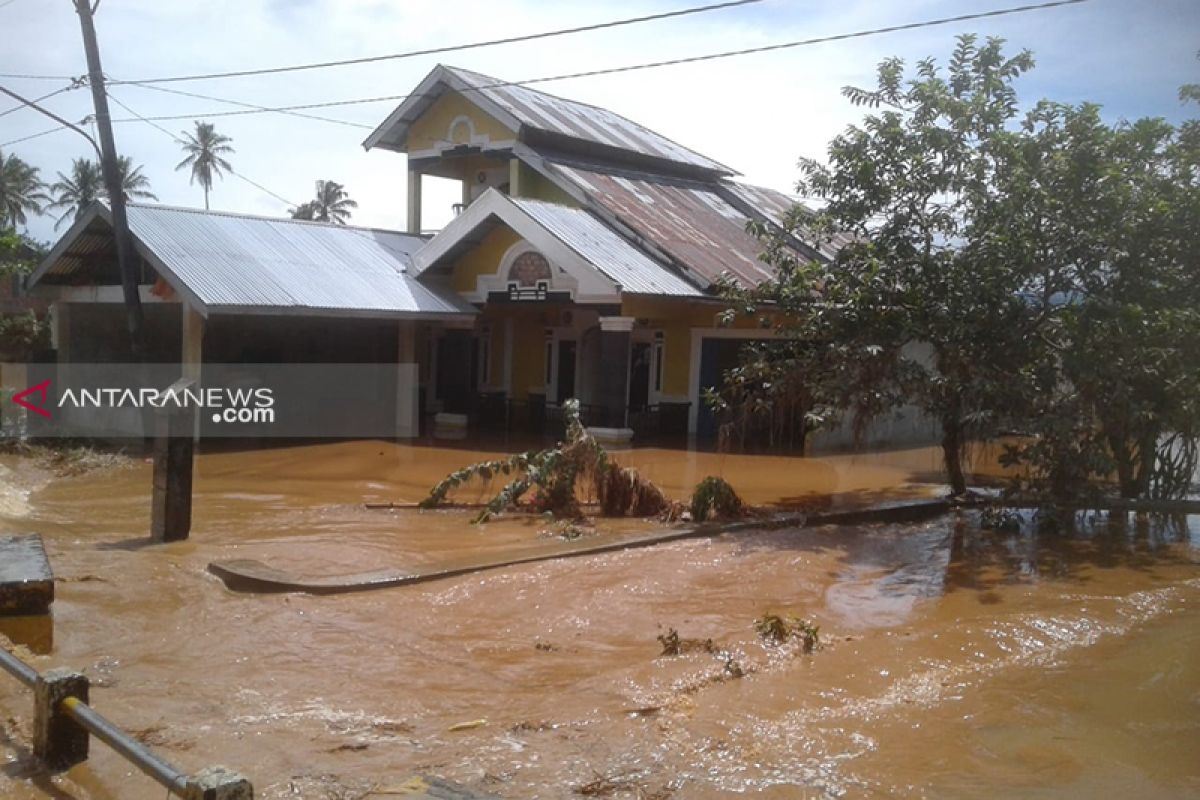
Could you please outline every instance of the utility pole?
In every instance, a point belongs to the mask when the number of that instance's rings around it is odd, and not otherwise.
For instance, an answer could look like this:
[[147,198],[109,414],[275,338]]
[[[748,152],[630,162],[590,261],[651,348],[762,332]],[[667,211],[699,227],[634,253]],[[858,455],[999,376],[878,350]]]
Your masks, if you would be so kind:
[[87,0],[72,0],[79,16],[88,66],[88,77],[94,101],[96,128],[100,139],[101,168],[109,200],[132,354],[135,362],[141,363],[145,361],[144,319],[139,293],[137,269],[134,259],[135,253],[127,219],[126,206],[118,163],[97,39],[92,17],[95,7]]

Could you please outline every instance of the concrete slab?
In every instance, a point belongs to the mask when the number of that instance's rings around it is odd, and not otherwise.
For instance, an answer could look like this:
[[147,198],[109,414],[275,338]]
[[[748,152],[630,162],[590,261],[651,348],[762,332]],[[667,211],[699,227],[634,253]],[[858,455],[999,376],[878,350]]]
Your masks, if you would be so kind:
[[36,535],[0,536],[0,615],[27,615],[48,613],[54,598],[54,581],[49,562],[40,536]]

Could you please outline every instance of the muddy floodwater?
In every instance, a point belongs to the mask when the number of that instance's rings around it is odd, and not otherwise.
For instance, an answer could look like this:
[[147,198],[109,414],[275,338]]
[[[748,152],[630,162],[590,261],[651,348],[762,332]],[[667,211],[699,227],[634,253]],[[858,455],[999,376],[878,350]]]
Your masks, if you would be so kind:
[[[981,531],[969,513],[924,522],[743,532],[593,556],[529,564],[396,589],[332,596],[237,594],[205,571],[210,560],[248,557],[311,576],[421,565],[545,543],[545,521],[526,518],[470,527],[468,511],[367,510],[363,502],[415,502],[435,479],[479,455],[460,449],[357,443],[200,455],[194,530],[188,542],[147,547],[149,465],[142,463],[59,479],[26,458],[0,455],[0,533],[42,533],[58,580],[52,631],[35,625],[9,631],[36,669],[70,665],[91,676],[93,705],[187,772],[220,763],[252,777],[259,799],[393,797],[413,774],[434,774],[504,798],[928,797],[1200,797],[1200,521],[1099,520],[1080,534]],[[857,502],[926,492],[938,458],[930,450],[820,459],[732,456],[647,449],[622,456],[677,497],[706,474],[722,474],[754,503]],[[31,696],[0,673],[0,797],[18,799],[159,800],[165,792],[100,744],[86,763],[56,777],[40,773],[29,757]],[[765,612],[799,615],[821,626],[819,650],[763,644],[752,623]],[[670,631],[713,646],[663,658],[657,637]],[[617,535],[648,524],[626,520],[595,535]]]

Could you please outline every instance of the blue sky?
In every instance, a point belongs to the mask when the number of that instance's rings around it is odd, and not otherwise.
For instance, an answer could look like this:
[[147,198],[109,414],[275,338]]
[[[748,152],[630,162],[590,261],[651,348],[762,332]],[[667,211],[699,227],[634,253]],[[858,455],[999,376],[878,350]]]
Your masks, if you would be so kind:
[[[944,61],[959,33],[1002,36],[1013,50],[1032,49],[1039,66],[1018,84],[1024,106],[1041,99],[1099,102],[1110,119],[1162,116],[1177,121],[1199,113],[1181,106],[1176,93],[1183,82],[1200,82],[1200,3],[1195,0],[1091,0],[1080,5],[691,65],[542,84],[545,91],[610,108],[742,172],[748,181],[787,191],[795,181],[798,156],[821,157],[830,138],[862,115],[839,95],[844,84],[871,86],[877,61],[894,54],[912,62],[929,55]],[[206,0],[102,0],[96,19],[107,74],[130,79],[362,56],[444,45],[578,25],[700,4],[700,0],[580,2],[445,0]],[[911,0],[902,3],[847,0],[766,0],[759,4],[618,29],[443,55],[287,75],[170,84],[177,88],[266,106],[406,93],[440,60],[510,80],[764,45],[1017,5],[1019,0]],[[339,180],[359,202],[357,224],[401,228],[405,217],[404,156],[360,148],[366,130],[270,114],[211,119],[235,144],[234,168],[295,204],[309,198],[315,179]],[[0,8],[0,72],[74,76],[85,71],[78,24],[69,0],[15,0]],[[177,145],[159,131],[137,121],[116,125],[117,148],[142,165],[162,203],[202,207],[201,190],[173,168],[180,158]],[[35,164],[50,181],[90,147],[72,133],[60,132],[4,148]],[[121,86],[112,93],[143,116],[181,114],[199,117],[228,105]],[[211,200],[215,209],[273,215],[285,214],[286,204],[230,176],[216,186]],[[0,144],[54,126],[27,109],[0,118]],[[426,225],[444,225],[458,196],[453,186],[426,185]],[[395,104],[377,103],[314,112],[368,125],[380,122]],[[56,96],[46,104],[73,121],[90,112],[90,95],[82,89]],[[26,95],[46,94],[64,82],[0,78],[0,83]],[[30,234],[54,240],[53,218],[32,220]],[[191,126],[183,120],[160,123],[173,132]]]

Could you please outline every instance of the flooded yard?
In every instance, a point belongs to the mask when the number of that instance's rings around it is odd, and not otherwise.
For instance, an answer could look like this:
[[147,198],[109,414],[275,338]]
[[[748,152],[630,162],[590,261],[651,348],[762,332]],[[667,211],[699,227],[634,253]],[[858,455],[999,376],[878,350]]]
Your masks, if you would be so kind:
[[[198,459],[195,522],[190,541],[147,548],[149,465],[54,479],[27,460],[0,456],[0,533],[41,532],[58,578],[51,653],[25,656],[39,669],[70,665],[89,673],[94,706],[188,772],[218,762],[251,776],[260,799],[391,797],[411,774],[435,774],[502,797],[714,798],[746,793],[762,797],[1200,797],[1200,519],[1170,524],[1102,520],[1081,534],[1052,536],[979,530],[968,513],[925,522],[746,532],[601,555],[531,564],[391,590],[325,597],[235,594],[205,571],[210,560],[248,557],[314,576],[403,567],[489,552],[504,554],[540,538],[545,522],[524,517],[470,527],[468,511],[366,510],[362,502],[414,502],[439,476],[479,456],[465,450],[360,443],[203,455]],[[855,502],[928,492],[939,462],[933,450],[817,459],[734,456],[646,449],[622,456],[679,499],[705,474],[722,474],[753,503]],[[89,762],[55,778],[40,774],[28,759],[31,697],[14,682],[0,677],[0,797],[156,800],[164,791],[100,745]],[[795,614],[820,625],[821,648],[810,654],[760,641],[753,622],[767,612]],[[714,646],[664,658],[657,637],[671,630]],[[627,520],[605,529],[617,533],[646,524]]]

